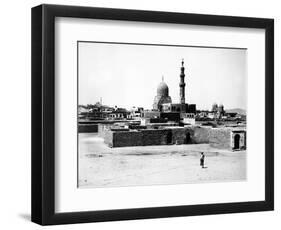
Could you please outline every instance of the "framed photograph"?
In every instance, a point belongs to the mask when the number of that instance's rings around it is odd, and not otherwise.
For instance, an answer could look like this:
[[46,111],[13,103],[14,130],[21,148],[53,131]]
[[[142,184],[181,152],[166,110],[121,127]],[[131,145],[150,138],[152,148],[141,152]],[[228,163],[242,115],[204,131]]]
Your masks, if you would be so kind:
[[40,5],[32,9],[32,221],[44,225],[170,217],[274,210],[274,19],[238,17],[101,8],[51,5]]

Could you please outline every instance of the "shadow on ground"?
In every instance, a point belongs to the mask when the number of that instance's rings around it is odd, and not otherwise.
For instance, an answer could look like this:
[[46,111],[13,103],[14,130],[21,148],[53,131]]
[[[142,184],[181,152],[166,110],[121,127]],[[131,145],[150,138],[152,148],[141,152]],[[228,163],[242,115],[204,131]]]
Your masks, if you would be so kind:
[[31,220],[31,215],[26,213],[22,213],[18,215],[20,216],[19,217],[25,220],[26,221],[30,222]]

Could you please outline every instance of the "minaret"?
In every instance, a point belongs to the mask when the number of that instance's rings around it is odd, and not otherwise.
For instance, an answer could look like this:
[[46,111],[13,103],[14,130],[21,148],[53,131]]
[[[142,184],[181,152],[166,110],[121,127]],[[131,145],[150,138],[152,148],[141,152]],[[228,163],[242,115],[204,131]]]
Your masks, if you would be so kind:
[[182,59],[182,63],[180,64],[182,64],[181,68],[180,81],[179,85],[180,89],[180,102],[181,104],[185,104],[185,85],[186,85],[184,80],[185,76],[184,69],[185,71],[184,64],[184,59]]

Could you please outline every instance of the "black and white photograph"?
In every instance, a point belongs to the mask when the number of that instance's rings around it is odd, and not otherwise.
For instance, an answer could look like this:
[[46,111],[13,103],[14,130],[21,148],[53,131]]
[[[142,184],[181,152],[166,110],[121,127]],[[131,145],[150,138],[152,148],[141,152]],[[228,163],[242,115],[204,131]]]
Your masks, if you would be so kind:
[[247,48],[192,46],[161,44],[147,44],[89,41],[77,41],[77,67],[78,103],[77,108],[78,120],[77,147],[78,167],[78,188],[99,188],[133,186],[168,185],[195,183],[226,183],[247,180]]
[[[217,214],[258,212],[274,210],[274,18],[253,13],[253,7],[250,14],[231,13],[205,14],[199,10],[187,8],[174,11],[174,7],[152,9],[150,1],[147,9],[137,9],[129,6],[117,8],[41,4],[32,8],[31,33],[31,181],[31,221],[40,225],[75,224],[81,223],[165,218],[164,226],[177,217],[189,216],[193,220],[193,216],[212,215],[202,227],[206,228]],[[18,179],[8,178],[12,183],[18,185]],[[249,226],[256,222],[248,219]],[[11,167],[10,161],[2,161]],[[221,227],[230,222],[225,220]],[[246,223],[242,220],[232,223]],[[263,225],[268,226],[268,218]],[[255,221],[258,214],[253,215]]]

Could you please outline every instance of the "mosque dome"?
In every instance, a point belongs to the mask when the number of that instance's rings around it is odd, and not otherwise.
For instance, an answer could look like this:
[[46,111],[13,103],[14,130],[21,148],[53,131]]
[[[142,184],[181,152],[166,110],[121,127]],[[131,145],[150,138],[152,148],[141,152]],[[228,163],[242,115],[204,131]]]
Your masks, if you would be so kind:
[[212,111],[215,112],[218,110],[218,106],[217,103],[213,103],[212,107]]
[[171,97],[169,95],[169,90],[168,85],[164,82],[164,78],[162,76],[162,83],[161,81],[157,88],[157,94],[154,99],[153,108],[155,110],[161,111],[162,109],[162,105],[168,103],[172,103]]
[[167,85],[163,80],[158,86],[157,89],[157,95],[160,96],[165,96],[165,97],[169,96],[169,89]]

